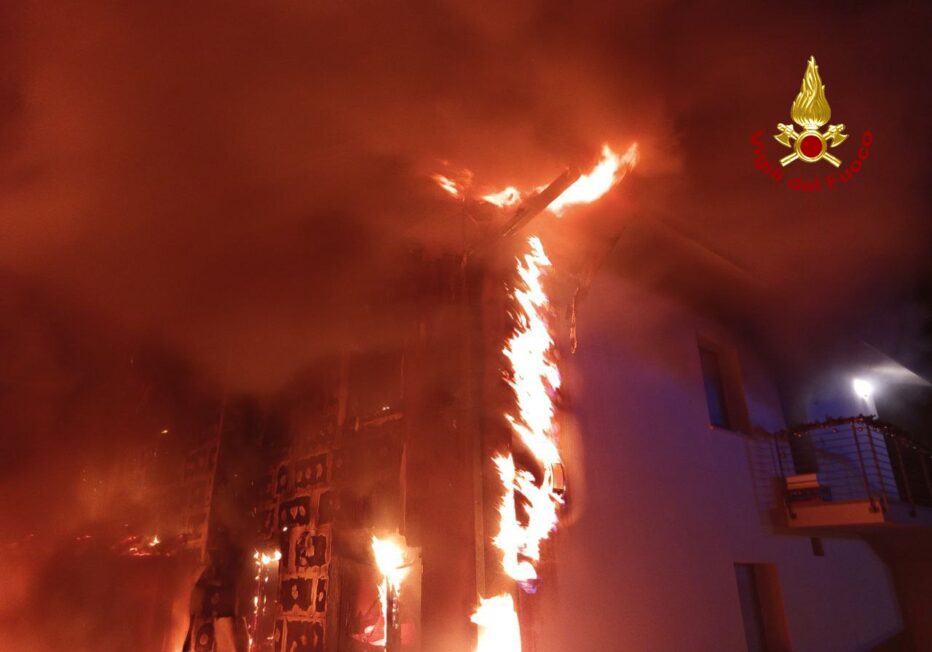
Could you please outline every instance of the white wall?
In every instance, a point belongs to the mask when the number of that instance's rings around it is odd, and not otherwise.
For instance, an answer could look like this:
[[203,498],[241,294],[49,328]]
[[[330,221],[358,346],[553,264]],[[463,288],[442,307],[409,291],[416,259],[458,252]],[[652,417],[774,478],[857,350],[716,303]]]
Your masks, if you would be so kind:
[[[887,570],[867,545],[858,540],[824,539],[825,557],[813,556],[808,538],[771,534],[765,497],[751,472],[751,460],[759,453],[742,434],[709,429],[696,343],[697,333],[729,344],[722,332],[671,302],[605,275],[599,279],[579,314],[579,352],[569,360],[568,397],[580,429],[579,441],[567,440],[571,503],[565,526],[554,544],[556,578],[541,588],[540,652],[629,651],[633,652],[742,651],[745,645],[733,566],[734,562],[764,562],[777,564],[794,651],[864,651],[902,629],[895,594]],[[774,386],[745,350],[739,350],[752,425],[771,430],[783,427]]]

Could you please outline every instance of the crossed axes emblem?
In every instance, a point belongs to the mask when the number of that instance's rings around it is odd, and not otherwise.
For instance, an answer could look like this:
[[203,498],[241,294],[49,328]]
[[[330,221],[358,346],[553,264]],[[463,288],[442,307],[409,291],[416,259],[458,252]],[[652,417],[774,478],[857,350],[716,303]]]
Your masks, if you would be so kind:
[[843,132],[845,128],[845,124],[830,125],[825,132],[821,133],[815,129],[806,129],[798,134],[792,125],[780,123],[777,126],[779,133],[774,136],[777,141],[787,147],[792,147],[794,152],[780,159],[781,166],[785,166],[798,159],[808,162],[814,162],[824,158],[826,160],[837,168],[841,165],[841,160],[827,151],[829,147],[835,148],[847,139],[848,135]]

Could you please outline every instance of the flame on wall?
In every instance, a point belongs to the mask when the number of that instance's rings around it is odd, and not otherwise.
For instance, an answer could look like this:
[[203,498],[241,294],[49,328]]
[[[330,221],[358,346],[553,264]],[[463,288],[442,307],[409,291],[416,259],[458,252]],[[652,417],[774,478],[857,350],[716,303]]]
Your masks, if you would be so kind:
[[385,645],[388,637],[387,625],[389,621],[388,617],[389,601],[389,589],[393,590],[396,595],[400,595],[402,583],[407,576],[410,569],[406,557],[405,545],[396,537],[389,537],[381,538],[373,536],[371,544],[374,559],[382,578],[378,588],[382,612],[383,636],[381,640],[372,642],[373,645],[381,646]]
[[[543,284],[544,273],[551,265],[539,238],[533,236],[528,239],[529,252],[517,260],[518,282],[513,289],[512,296],[517,306],[514,316],[515,329],[502,349],[510,368],[507,379],[515,398],[515,409],[506,416],[514,435],[530,452],[543,471],[543,478],[539,484],[531,472],[516,468],[512,455],[498,455],[493,460],[504,488],[504,496],[500,509],[500,530],[492,542],[503,553],[503,568],[511,578],[524,583],[537,578],[534,562],[540,561],[540,543],[557,527],[557,511],[563,500],[553,489],[553,467],[561,462],[557,441],[554,399],[561,383],[559,370],[555,361],[554,342],[548,325],[550,306]],[[519,520],[518,495],[524,518]]]
[[253,598],[253,613],[252,622],[248,624],[247,630],[248,640],[248,650],[252,652],[258,648],[258,642],[256,638],[258,631],[260,619],[265,613],[267,604],[269,600],[268,587],[271,568],[281,560],[282,556],[280,550],[274,550],[271,554],[255,550],[253,557],[256,569],[256,574],[253,578],[257,584]]
[[519,621],[512,596],[507,594],[480,600],[479,606],[471,618],[472,622],[478,626],[478,640],[475,652],[521,652],[521,637]]
[[[537,465],[536,474],[517,466],[511,452],[496,454],[492,460],[502,485],[502,498],[498,509],[500,520],[493,544],[501,553],[503,572],[524,587],[538,578],[536,566],[541,554],[541,545],[557,527],[563,499],[555,485],[556,469],[562,463],[559,451],[555,401],[561,382],[550,321],[551,305],[543,282],[552,265],[539,238],[533,235],[527,241],[528,251],[516,260],[516,280],[511,292],[516,307],[512,315],[515,326],[503,349],[508,365],[506,380],[514,396],[514,407],[505,415],[515,439],[533,458]],[[573,206],[595,202],[615,186],[638,161],[637,144],[633,144],[621,155],[607,145],[603,146],[600,160],[588,174],[582,175],[547,207],[558,217]],[[478,642],[475,652],[521,652],[521,630],[513,595],[506,593],[489,598],[480,598],[479,605],[471,619],[478,627]],[[510,186],[500,191],[483,195],[481,200],[502,208],[518,205],[527,195]],[[459,199],[464,197],[466,188],[439,174],[433,178],[448,194]]]
[[[540,483],[531,472],[517,467],[511,453],[496,455],[493,460],[503,487],[503,495],[499,508],[499,529],[492,542],[502,554],[502,566],[505,573],[520,584],[530,582],[538,578],[535,564],[540,558],[540,545],[556,528],[562,498],[555,492],[553,466],[560,463],[554,401],[560,385],[560,373],[555,361],[555,346],[549,327],[550,302],[543,285],[545,272],[551,265],[539,238],[528,238],[529,251],[517,260],[516,268],[518,280],[511,294],[517,306],[514,315],[515,328],[502,350],[510,366],[506,378],[515,398],[514,410],[506,415],[514,436],[527,448],[544,472]],[[505,594],[482,600],[472,619],[480,628],[476,652],[521,652],[520,626],[512,595]]]

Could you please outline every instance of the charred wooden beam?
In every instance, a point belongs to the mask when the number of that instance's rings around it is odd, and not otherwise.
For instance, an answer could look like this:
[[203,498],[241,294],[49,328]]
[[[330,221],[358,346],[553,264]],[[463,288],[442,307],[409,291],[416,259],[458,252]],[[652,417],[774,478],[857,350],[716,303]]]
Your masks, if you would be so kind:
[[574,167],[567,169],[544,189],[540,192],[530,196],[519,206],[512,217],[503,228],[501,236],[506,237],[514,234],[547,208],[551,203],[571,186],[581,175],[580,170]]

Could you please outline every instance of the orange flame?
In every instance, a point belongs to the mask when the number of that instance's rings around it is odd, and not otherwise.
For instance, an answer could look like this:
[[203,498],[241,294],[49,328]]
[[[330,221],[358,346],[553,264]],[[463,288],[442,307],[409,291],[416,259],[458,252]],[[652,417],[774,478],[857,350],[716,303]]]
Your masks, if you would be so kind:
[[508,207],[518,204],[523,198],[522,194],[518,189],[513,186],[509,186],[500,191],[488,194],[480,197],[485,201],[501,208]]
[[387,627],[389,603],[388,598],[389,589],[394,590],[396,594],[400,594],[401,585],[409,572],[405,549],[397,536],[393,538],[372,537],[372,550],[376,565],[382,577],[379,587],[379,596],[382,610],[383,636],[381,640],[373,642],[374,645],[385,645],[388,633],[383,628]]
[[512,596],[506,594],[486,599],[480,599],[480,604],[470,620],[479,627],[477,646],[474,652],[521,652],[521,639],[519,623]]
[[[557,444],[557,428],[553,398],[561,383],[559,371],[554,360],[554,343],[548,328],[549,301],[542,284],[544,272],[551,264],[538,237],[528,239],[530,251],[517,261],[518,282],[512,294],[519,308],[515,315],[516,327],[502,351],[510,362],[511,372],[508,382],[516,398],[516,413],[506,415],[513,432],[534,456],[544,470],[543,479],[539,484],[532,473],[517,469],[511,455],[499,455],[493,459],[505,492],[499,509],[501,526],[492,543],[503,553],[503,568],[508,575],[517,581],[525,582],[538,578],[534,563],[540,559],[540,545],[558,525],[558,510],[563,501],[554,488],[553,466],[561,462]],[[520,522],[517,515],[518,493],[526,516],[526,525]]]
[[553,465],[561,460],[555,443],[553,393],[559,389],[561,381],[559,371],[554,361],[554,343],[548,328],[549,301],[542,283],[544,271],[551,266],[539,238],[533,236],[527,240],[531,251],[517,262],[518,283],[512,293],[519,309],[515,315],[516,329],[502,350],[510,363],[512,373],[508,382],[514,392],[518,415],[506,415],[515,433],[544,465]]
[[405,557],[405,551],[401,544],[390,538],[384,538],[372,537],[372,550],[377,567],[385,580],[391,584],[394,588],[399,589],[402,582],[408,573]]
[[254,644],[254,637],[259,627],[260,615],[265,613],[268,600],[267,589],[272,566],[281,560],[282,556],[280,550],[275,550],[270,554],[255,549],[253,557],[256,568],[256,574],[253,578],[256,582],[256,591],[253,597],[253,617],[252,622],[247,628],[248,644],[247,649],[251,652],[255,649]]
[[[499,510],[501,518],[498,534],[493,538],[493,543],[503,554],[503,570],[513,579],[520,582],[527,582],[538,578],[534,563],[540,559],[540,545],[558,525],[558,509],[563,500],[554,492],[552,472],[547,468],[543,482],[538,484],[530,472],[516,469],[512,455],[493,458],[505,491]],[[527,524],[522,526],[516,515],[517,493],[524,498]]]
[[282,556],[280,550],[275,550],[271,555],[263,552],[261,553],[256,549],[253,556],[257,566],[262,567],[267,567],[280,560]]
[[[589,173],[581,176],[548,206],[548,210],[560,217],[571,206],[595,202],[620,182],[631,168],[638,162],[638,148],[635,142],[622,154],[615,153],[607,143],[602,146],[601,158]],[[464,199],[471,184],[472,172],[464,170],[457,174],[460,180],[444,174],[434,174],[430,177],[439,187],[456,199]],[[482,195],[481,200],[501,208],[506,208],[517,205],[529,194],[543,190],[547,186],[540,186],[527,193],[513,186],[507,186],[501,190]]]
[[606,143],[602,148],[602,157],[590,173],[582,176],[550,204],[549,210],[560,217],[567,208],[575,205],[592,203],[600,198],[619,182],[623,179],[627,172],[636,164],[638,156],[638,149],[636,144],[632,144],[623,155],[616,154]]
[[[515,409],[506,415],[513,433],[534,457],[543,471],[539,483],[533,473],[518,468],[511,454],[497,455],[492,459],[504,489],[499,509],[500,525],[492,543],[501,551],[503,571],[518,583],[529,582],[538,577],[535,565],[540,559],[541,545],[557,527],[559,510],[563,503],[562,490],[555,487],[556,471],[562,463],[557,443],[558,435],[554,399],[562,383],[555,357],[555,344],[549,328],[550,303],[542,282],[551,264],[538,237],[532,237],[528,239],[529,252],[518,258],[516,268],[518,280],[511,294],[517,305],[514,331],[502,349],[511,366],[507,381],[515,396]],[[548,207],[557,217],[572,205],[595,202],[621,180],[637,161],[637,147],[635,143],[620,157],[605,144],[602,151],[602,158],[589,174],[581,176]],[[521,652],[520,623],[512,595],[505,594],[487,599],[480,598],[480,604],[471,619],[479,628],[476,652]],[[522,194],[512,186],[482,198],[488,202],[500,206],[517,204]],[[518,519],[519,495],[525,519]]]

